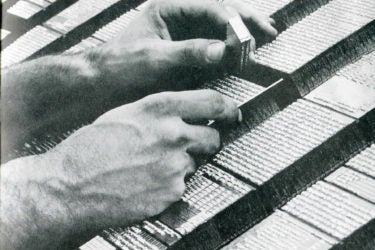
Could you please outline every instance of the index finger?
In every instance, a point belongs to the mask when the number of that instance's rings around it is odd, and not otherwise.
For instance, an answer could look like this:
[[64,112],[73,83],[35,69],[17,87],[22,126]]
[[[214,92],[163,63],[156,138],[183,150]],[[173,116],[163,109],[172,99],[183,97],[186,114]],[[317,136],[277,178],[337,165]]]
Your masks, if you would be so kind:
[[250,26],[254,26],[268,35],[272,37],[276,36],[277,34],[277,30],[272,26],[272,22],[274,23],[273,19],[271,19],[265,15],[251,7],[251,5],[250,4],[243,1],[235,0],[227,0],[223,1],[224,6],[229,6],[237,11],[244,21],[245,23],[249,24],[251,32],[253,27]]
[[198,20],[202,18],[212,22],[220,26],[221,24],[224,28],[228,21],[232,17],[231,13],[228,13],[225,8],[218,3],[214,1],[202,0],[191,0],[189,1],[155,1],[155,5],[158,5],[159,13],[163,20],[175,23],[179,21],[183,23],[188,22],[195,19]]
[[202,120],[214,120],[227,122],[232,123],[230,122],[240,121],[241,115],[239,110],[236,104],[233,100],[226,96],[222,95],[216,91],[210,90],[195,90],[191,91],[175,92],[170,92],[168,99],[169,99],[168,103],[172,104],[169,108],[169,112],[176,115],[181,117],[182,119],[189,120],[197,121]]

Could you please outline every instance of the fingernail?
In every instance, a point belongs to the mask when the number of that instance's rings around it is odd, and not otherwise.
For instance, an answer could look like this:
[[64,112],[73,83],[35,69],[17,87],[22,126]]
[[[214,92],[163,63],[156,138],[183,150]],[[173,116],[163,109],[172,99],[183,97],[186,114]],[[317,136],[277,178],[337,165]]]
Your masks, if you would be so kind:
[[275,37],[276,35],[277,37],[278,32],[274,27],[270,26],[271,35]]
[[277,36],[278,32],[275,28],[275,26],[274,28],[275,23],[274,19],[270,18],[269,17],[269,22],[268,27],[269,27],[268,29],[271,36]]
[[242,112],[239,108],[238,111],[239,109],[238,116],[238,121],[240,124],[243,120],[243,117]]
[[225,43],[223,42],[216,42],[209,44],[209,45],[207,49],[207,57],[210,62],[220,62],[223,57],[225,50]]

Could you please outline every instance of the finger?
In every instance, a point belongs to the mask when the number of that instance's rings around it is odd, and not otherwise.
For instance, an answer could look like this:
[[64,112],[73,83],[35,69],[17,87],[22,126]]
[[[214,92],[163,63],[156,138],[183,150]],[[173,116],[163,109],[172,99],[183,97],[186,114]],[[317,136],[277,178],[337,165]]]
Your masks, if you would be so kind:
[[195,91],[171,92],[167,92],[159,96],[168,106],[166,109],[168,113],[176,115],[185,120],[215,120],[227,122],[234,122],[239,120],[239,110],[234,101],[228,97],[222,95],[216,91],[210,90],[193,90]]
[[[189,175],[195,172],[196,170],[196,163],[193,157],[187,152],[181,152],[177,153],[173,164],[171,167],[181,169],[179,176],[183,178],[180,179],[182,179],[187,175]],[[178,168],[177,165],[180,165]]]
[[212,128],[206,126],[192,125],[187,125],[188,128],[186,129],[189,140],[187,147],[187,152],[194,155],[211,155],[217,152],[220,148],[220,136],[218,131]]
[[169,1],[159,2],[160,8],[160,14],[161,18],[164,22],[165,26],[167,26],[173,40],[183,40],[195,38],[206,38],[224,40],[226,39],[226,31],[227,25],[230,19],[237,16],[240,17],[237,11],[228,11],[223,5],[211,0],[191,0],[187,1]]
[[156,173],[156,174],[161,176],[157,178],[166,178],[163,180],[167,181],[172,176],[183,179],[187,174],[190,174],[195,172],[196,168],[196,164],[194,158],[185,150],[181,148],[176,148],[176,150],[173,155],[170,155],[166,163],[165,162],[165,167],[162,173]]
[[273,27],[276,23],[274,19],[270,17],[269,19],[268,19],[270,24],[271,24]]
[[223,60],[225,52],[225,43],[219,40],[197,39],[192,39],[190,40],[180,41],[176,42],[168,41],[164,41],[164,45],[167,49],[166,48],[164,57],[168,59],[168,63],[166,66],[170,68],[178,66],[189,66],[193,65],[202,66],[217,65]]
[[[213,30],[217,26],[222,27],[223,32],[225,30],[230,19],[236,17],[240,17],[239,13],[233,8],[229,7],[225,7],[215,2],[206,0],[193,0],[191,1],[170,1],[156,2],[158,5],[160,15],[164,21],[165,19],[168,27],[168,22],[173,23],[180,22],[181,24],[202,22],[202,25],[209,23],[213,26]],[[187,66],[192,65],[207,66],[213,64],[218,64],[222,62],[226,50],[225,43],[219,40],[199,39],[189,39],[178,42],[173,42],[169,41],[164,44],[167,48],[165,57],[170,59],[168,65],[164,64],[168,69],[174,66]],[[255,49],[255,40],[252,36],[251,47],[253,53]]]
[[[228,0],[224,2],[224,6],[229,6],[235,9],[240,15],[243,18],[244,22],[250,24],[250,31],[254,28],[257,28],[264,32],[268,35],[273,37],[277,35],[277,31],[272,25],[272,21],[268,17],[264,15],[260,12],[251,7],[251,5],[242,1],[236,0]],[[257,26],[255,27],[251,27],[252,26]]]
[[186,187],[185,180],[184,182],[185,177],[185,175],[183,178],[179,178],[174,182],[170,188],[175,192],[171,192],[175,195],[176,200],[180,199],[183,195],[185,193]]
[[207,22],[211,22],[216,25],[220,26],[225,27],[228,21],[231,16],[221,5],[216,2],[207,0],[191,0],[187,1],[155,1],[155,4],[158,5],[159,13],[162,19],[169,23],[181,22],[182,23],[191,22],[191,20],[204,20]]
[[188,155],[189,161],[186,162],[185,168],[186,172],[185,176],[193,174],[196,170],[196,165],[195,161],[192,156],[189,155],[191,154],[185,153]]

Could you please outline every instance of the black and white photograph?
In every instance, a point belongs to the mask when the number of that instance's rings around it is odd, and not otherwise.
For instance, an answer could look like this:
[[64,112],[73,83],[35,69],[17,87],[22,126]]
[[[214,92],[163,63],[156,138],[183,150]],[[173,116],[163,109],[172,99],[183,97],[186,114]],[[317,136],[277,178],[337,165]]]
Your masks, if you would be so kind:
[[0,250],[242,250],[375,250],[375,0],[2,0],[1,37],[1,89]]

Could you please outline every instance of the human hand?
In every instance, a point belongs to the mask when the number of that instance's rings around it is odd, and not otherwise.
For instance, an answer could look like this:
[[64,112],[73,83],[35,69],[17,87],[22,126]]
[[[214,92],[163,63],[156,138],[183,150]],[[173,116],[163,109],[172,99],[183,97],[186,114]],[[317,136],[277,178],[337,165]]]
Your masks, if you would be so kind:
[[136,17],[132,22],[116,39],[122,42],[143,39],[184,40],[197,38],[216,39],[225,40],[226,25],[231,17],[240,16],[247,26],[250,32],[263,32],[257,35],[274,36],[278,33],[272,25],[274,21],[267,17],[247,3],[242,0],[224,0],[220,2],[213,0],[195,0],[189,1],[167,0],[150,0],[140,16]]
[[[136,102],[116,108],[104,114],[91,124],[78,130],[52,150],[40,155],[17,159],[9,162],[10,166],[2,166],[2,216],[3,230],[8,233],[4,244],[10,241],[30,249],[43,249],[44,244],[48,249],[58,248],[53,244],[59,245],[64,242],[89,233],[93,234],[106,227],[119,225],[123,226],[159,213],[172,203],[180,199],[185,189],[184,177],[196,169],[195,156],[214,154],[220,147],[219,131],[202,125],[193,125],[203,120],[213,120],[232,123],[238,119],[240,112],[233,101],[211,90],[199,90],[182,92],[166,92],[149,96]],[[11,232],[22,228],[22,235]]]
[[[131,220],[139,220],[159,213],[172,203],[180,199],[185,189],[184,177],[195,171],[195,155],[213,155],[220,147],[219,132],[206,126],[191,124],[203,120],[215,120],[223,122],[234,122],[238,120],[239,111],[234,102],[230,99],[210,90],[200,90],[183,92],[166,92],[149,96],[134,103],[111,110],[100,117],[92,124],[79,130],[59,145],[51,154],[61,154],[68,160],[64,167],[64,181],[82,192],[80,200],[85,199],[88,203],[99,202],[91,208],[90,214],[96,214],[104,224],[111,225]],[[82,209],[88,209],[85,205]]]
[[[89,123],[105,112],[115,107],[135,101],[147,95],[163,91],[188,89],[206,78],[214,78],[223,72],[230,54],[225,41],[227,21],[234,16],[241,16],[249,29],[256,34],[262,33],[257,39],[265,34],[274,35],[276,31],[271,26],[268,19],[263,17],[239,0],[226,0],[221,4],[208,0],[191,0],[187,1],[169,0],[151,0],[149,5],[116,39],[96,48],[89,49],[81,53],[46,56],[15,65],[2,73],[3,100],[5,104],[3,112],[4,142],[4,152],[2,160],[5,162],[18,156],[20,151],[24,155],[29,153],[27,148],[24,148],[25,142],[38,141],[48,141],[47,137],[58,138],[65,132]],[[255,40],[252,38],[251,49],[255,49]]]
[[[255,11],[250,5],[238,0],[227,0],[220,4],[215,1],[205,0],[182,1],[170,0],[151,0],[141,14],[133,20],[119,36],[98,49],[95,54],[94,58],[99,58],[97,65],[102,76],[100,81],[105,83],[108,78],[114,84],[130,83],[134,90],[130,93],[136,96],[150,94],[156,91],[187,88],[203,78],[212,78],[223,72],[223,68],[234,63],[226,61],[229,44],[225,44],[227,23],[229,19],[235,16],[241,16],[248,27],[256,36],[251,39],[251,46],[250,57],[255,49],[255,39],[268,38],[275,36],[277,32],[272,26],[270,19]],[[119,89],[113,86],[109,89]]]

